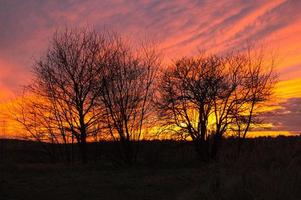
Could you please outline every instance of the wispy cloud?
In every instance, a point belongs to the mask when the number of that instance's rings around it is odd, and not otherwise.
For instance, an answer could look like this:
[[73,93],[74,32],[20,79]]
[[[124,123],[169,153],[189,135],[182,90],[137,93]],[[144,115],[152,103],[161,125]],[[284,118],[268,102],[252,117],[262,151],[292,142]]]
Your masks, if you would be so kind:
[[265,121],[267,121],[273,124],[273,130],[278,131],[285,130],[291,132],[300,134],[301,132],[301,126],[300,122],[301,116],[301,106],[300,108],[301,102],[301,98],[290,98],[286,100],[287,101],[281,103],[279,108],[265,113],[263,117],[264,117]]

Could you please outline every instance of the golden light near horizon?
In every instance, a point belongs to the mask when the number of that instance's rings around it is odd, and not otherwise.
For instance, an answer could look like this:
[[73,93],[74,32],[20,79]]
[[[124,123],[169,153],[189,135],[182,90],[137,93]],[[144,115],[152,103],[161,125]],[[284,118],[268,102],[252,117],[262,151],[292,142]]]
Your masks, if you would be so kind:
[[[276,86],[274,96],[274,101],[264,109],[267,114],[265,117],[266,127],[259,130],[255,129],[250,136],[275,135],[282,134],[287,135],[301,133],[301,128],[300,124],[301,116],[297,106],[301,107],[301,44],[300,40],[301,28],[301,2],[287,0],[246,2],[226,0],[213,3],[209,1],[198,2],[190,0],[178,0],[174,1],[139,1],[135,4],[126,1],[118,3],[113,1],[105,3],[98,1],[88,3],[83,1],[75,3],[51,3],[47,1],[40,3],[33,1],[23,4],[15,4],[9,1],[0,4],[6,10],[0,13],[0,21],[2,25],[0,31],[0,121],[5,121],[6,135],[17,138],[23,131],[10,113],[9,107],[17,101],[21,90],[21,86],[30,83],[32,77],[31,68],[35,59],[40,57],[45,52],[54,31],[65,26],[84,26],[88,24],[94,27],[97,32],[105,27],[122,33],[138,41],[146,38],[152,41],[158,42],[167,63],[179,57],[196,55],[200,49],[210,52],[224,53],[234,49],[241,50],[249,43],[262,43],[267,51],[271,50],[275,51],[279,60],[276,69],[279,76],[279,81]],[[81,17],[84,13],[85,17]]]

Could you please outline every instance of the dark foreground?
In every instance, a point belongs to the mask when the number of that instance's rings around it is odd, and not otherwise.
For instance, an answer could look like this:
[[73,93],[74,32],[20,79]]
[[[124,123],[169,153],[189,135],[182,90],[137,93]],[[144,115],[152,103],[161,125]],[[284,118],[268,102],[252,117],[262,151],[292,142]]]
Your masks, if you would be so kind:
[[90,161],[88,165],[81,165],[77,163],[70,165],[59,162],[52,163],[45,159],[35,143],[16,141],[5,141],[5,148],[1,147],[0,182],[0,200],[11,199],[15,200],[22,199],[34,200],[39,199],[48,200],[70,199],[74,200],[81,199],[161,199],[185,199],[189,200],[198,199],[264,199],[286,199],[301,199],[301,137],[280,137],[275,139],[269,138],[252,139],[246,142],[241,156],[237,159],[235,155],[236,149],[235,141],[226,140],[218,161],[209,163],[203,163],[196,161],[196,156],[189,143],[183,143],[166,141],[158,142],[144,142],[141,146],[139,161],[135,166],[129,167],[116,162],[116,157],[108,152],[111,144],[103,145],[101,157]]

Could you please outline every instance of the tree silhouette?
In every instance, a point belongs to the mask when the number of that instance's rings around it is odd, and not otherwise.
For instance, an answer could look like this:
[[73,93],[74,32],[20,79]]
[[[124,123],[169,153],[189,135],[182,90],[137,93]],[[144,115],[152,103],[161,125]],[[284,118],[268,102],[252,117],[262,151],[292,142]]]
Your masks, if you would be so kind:
[[99,125],[102,113],[102,109],[97,100],[99,94],[98,79],[103,67],[103,63],[107,54],[108,40],[106,34],[97,34],[96,32],[86,29],[67,29],[63,31],[55,33],[48,51],[45,56],[38,60],[34,67],[34,73],[35,77],[34,82],[30,87],[32,92],[36,95],[44,98],[51,106],[52,112],[55,112],[56,121],[61,123],[58,127],[64,135],[69,134],[76,139],[80,149],[83,163],[87,162],[87,137],[100,133]]
[[267,100],[271,93],[274,81],[271,70],[264,71],[262,59],[254,63],[248,55],[238,53],[225,56],[207,56],[203,54],[195,58],[183,58],[177,61],[164,72],[160,82],[160,98],[158,102],[159,114],[165,125],[169,127],[185,138],[191,138],[195,145],[198,154],[202,160],[207,160],[216,157],[222,138],[226,133],[232,131],[236,125],[249,124],[244,129],[244,137],[248,131],[254,117],[255,110],[257,105]]
[[118,141],[120,145],[119,150],[121,156],[124,162],[131,165],[135,160],[137,155],[139,142],[144,126],[146,120],[151,110],[152,99],[154,92],[153,82],[155,81],[157,69],[160,65],[160,61],[158,55],[153,47],[149,48],[144,46],[138,50],[133,49],[130,45],[126,44],[122,38],[117,36],[114,41],[114,43],[110,48],[111,52],[111,58],[107,60],[103,76],[100,84],[102,89],[101,91],[100,100],[103,104],[106,110],[106,115],[108,131],[114,141]]
[[50,141],[67,144],[75,138],[80,149],[82,162],[87,163],[87,139],[91,136],[109,134],[112,139],[119,142],[119,150],[122,160],[130,164],[136,158],[138,150],[138,142],[141,137],[145,123],[150,111],[154,89],[153,84],[156,78],[157,68],[161,63],[155,48],[144,45],[140,48],[134,49],[132,45],[126,43],[124,39],[114,32],[103,32],[99,34],[89,29],[66,29],[55,33],[50,46],[45,56],[39,59],[34,66],[34,79],[32,84],[27,88],[28,92],[35,97],[20,104],[19,110],[22,115],[17,118],[34,139],[41,142]]

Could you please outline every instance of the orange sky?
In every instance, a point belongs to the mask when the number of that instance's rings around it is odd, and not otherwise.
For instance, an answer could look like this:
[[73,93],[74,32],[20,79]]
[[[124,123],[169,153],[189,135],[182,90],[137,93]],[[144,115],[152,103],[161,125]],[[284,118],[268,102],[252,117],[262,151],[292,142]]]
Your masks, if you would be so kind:
[[277,69],[280,81],[277,85],[275,94],[279,100],[281,108],[267,113],[266,119],[272,123],[275,131],[295,133],[301,130],[301,11],[301,0],[223,0],[219,1],[203,0],[175,0],[171,1],[153,0],[142,0],[134,1],[130,0],[90,1],[71,0],[61,1],[57,0],[47,1],[27,0],[26,2],[14,0],[2,0],[0,6],[0,113],[4,113],[8,99],[20,92],[20,86],[28,83],[31,78],[30,69],[34,59],[39,57],[47,47],[50,38],[54,30],[68,25],[73,26],[93,26],[97,31],[105,27],[115,30],[138,40],[146,38],[159,42],[166,57],[171,59],[185,55],[194,55],[198,49],[217,52],[226,52],[234,48],[239,50],[249,43],[256,42],[262,43],[267,51],[273,50],[277,53],[279,60]]

